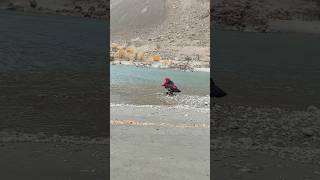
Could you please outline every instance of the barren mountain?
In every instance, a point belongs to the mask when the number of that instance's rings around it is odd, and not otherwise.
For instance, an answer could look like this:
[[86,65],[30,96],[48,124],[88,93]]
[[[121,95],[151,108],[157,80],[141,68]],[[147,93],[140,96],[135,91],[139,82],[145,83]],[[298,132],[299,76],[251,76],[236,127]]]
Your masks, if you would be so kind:
[[210,34],[210,0],[122,0],[111,0],[111,9],[110,13],[111,21],[111,41],[121,44],[133,44],[138,48],[151,54],[159,54],[164,59],[184,62],[191,59],[190,67],[208,67],[210,58],[209,46]]

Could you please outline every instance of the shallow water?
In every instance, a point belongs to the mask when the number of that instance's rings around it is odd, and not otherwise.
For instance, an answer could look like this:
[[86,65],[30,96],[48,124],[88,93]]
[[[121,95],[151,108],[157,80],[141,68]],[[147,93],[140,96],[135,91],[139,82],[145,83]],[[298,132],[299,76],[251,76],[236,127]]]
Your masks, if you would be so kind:
[[[154,105],[192,105],[192,103],[196,104],[200,106],[205,104],[205,101],[209,102],[209,72],[186,72],[174,70],[164,69],[143,68],[123,65],[111,65],[110,70],[111,77],[110,81],[111,99],[111,103],[118,104]],[[170,77],[174,81],[176,85],[182,92],[176,96],[172,97],[166,97],[164,88],[161,85],[165,77]]]

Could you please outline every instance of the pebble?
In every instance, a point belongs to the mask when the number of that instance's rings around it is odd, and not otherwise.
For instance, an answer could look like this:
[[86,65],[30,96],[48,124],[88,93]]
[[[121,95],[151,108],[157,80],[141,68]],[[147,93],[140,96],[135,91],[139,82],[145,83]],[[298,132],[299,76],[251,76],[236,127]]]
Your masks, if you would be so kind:
[[310,137],[314,135],[314,132],[312,128],[303,128],[302,131],[303,135],[309,137]]
[[242,168],[238,170],[241,172],[250,173],[254,172],[253,171],[253,170],[249,168]]

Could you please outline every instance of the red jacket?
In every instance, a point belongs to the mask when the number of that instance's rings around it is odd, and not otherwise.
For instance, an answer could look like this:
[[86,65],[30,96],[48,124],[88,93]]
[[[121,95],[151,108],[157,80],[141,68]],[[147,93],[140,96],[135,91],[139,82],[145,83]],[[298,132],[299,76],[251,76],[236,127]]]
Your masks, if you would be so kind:
[[169,80],[171,79],[167,79],[162,83],[162,87],[163,85],[166,89],[170,88],[177,89],[177,88],[173,82],[174,81]]

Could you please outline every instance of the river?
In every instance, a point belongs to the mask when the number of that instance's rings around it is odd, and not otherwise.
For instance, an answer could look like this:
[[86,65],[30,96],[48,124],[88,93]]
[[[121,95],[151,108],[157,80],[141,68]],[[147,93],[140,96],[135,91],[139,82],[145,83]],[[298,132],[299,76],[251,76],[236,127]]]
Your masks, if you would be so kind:
[[320,103],[320,63],[319,59],[320,53],[319,49],[320,45],[320,36],[300,33],[257,33],[241,32],[223,31],[217,28],[213,34],[214,38],[213,42],[215,51],[214,54],[214,69],[212,70],[213,76],[217,83],[229,93],[228,97],[220,100],[219,102],[224,103],[255,106],[269,106],[300,109],[313,105],[319,107]]
[[48,135],[79,136],[106,137],[107,131],[107,118],[106,107],[107,99],[106,95],[107,87],[106,57],[108,46],[107,26],[105,21],[75,17],[60,16],[4,11],[0,11],[0,20],[1,24],[0,35],[0,132],[9,131],[34,134],[43,133]]
[[[110,97],[111,103],[116,104],[150,105],[185,105],[201,107],[209,107],[209,72],[185,72],[176,70],[166,69],[140,68],[132,66],[120,65],[112,65],[110,68],[111,79],[110,84],[111,95]],[[182,92],[176,96],[172,97],[165,95],[165,90],[161,85],[165,77],[169,77],[174,81],[176,85]]]

